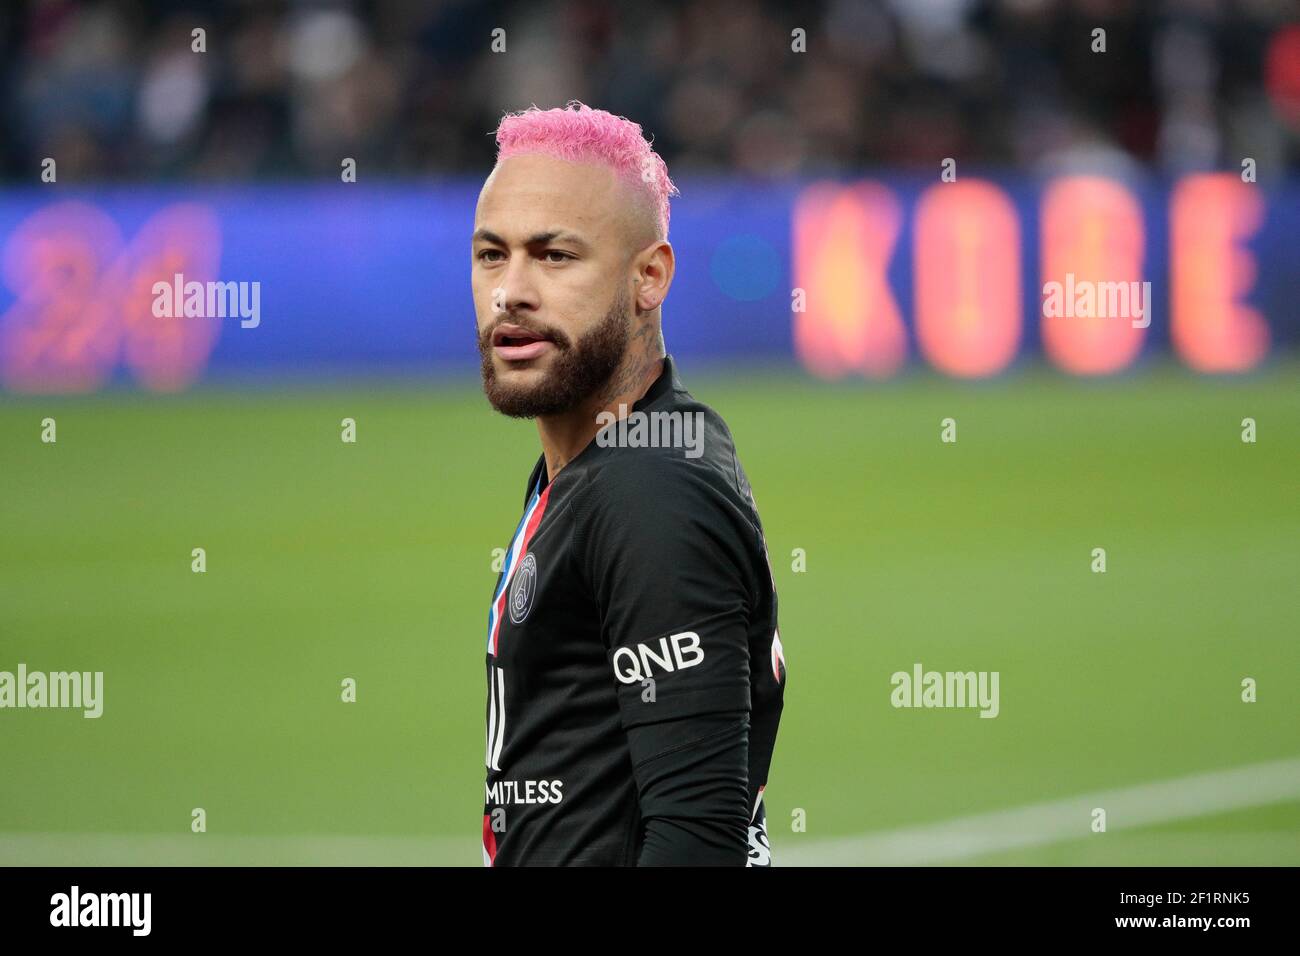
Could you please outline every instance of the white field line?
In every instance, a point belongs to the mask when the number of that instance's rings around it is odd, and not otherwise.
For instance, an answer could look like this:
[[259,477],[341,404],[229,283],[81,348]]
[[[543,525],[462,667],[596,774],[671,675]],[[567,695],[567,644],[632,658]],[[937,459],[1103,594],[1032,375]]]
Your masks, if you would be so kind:
[[[774,828],[774,863],[779,866],[936,864],[959,861],[995,852],[1048,845],[1084,838],[1106,839],[1090,830],[1093,807],[1105,808],[1109,832],[1300,799],[1300,758],[1291,758],[1094,793],[935,823],[809,842]],[[0,865],[122,866],[147,865],[348,865],[389,866],[460,865],[482,867],[478,835],[462,837],[296,835],[26,833],[0,832]],[[1223,834],[1225,843],[1237,835]]]
[[803,843],[796,834],[781,835],[779,827],[772,830],[774,865],[888,865],[933,864],[958,861],[1000,851],[1043,846],[1084,838],[1106,839],[1091,830],[1093,808],[1105,809],[1107,832],[1176,821],[1300,798],[1300,758],[1290,758],[1133,786],[1089,793],[1059,800],[959,818],[943,822]]

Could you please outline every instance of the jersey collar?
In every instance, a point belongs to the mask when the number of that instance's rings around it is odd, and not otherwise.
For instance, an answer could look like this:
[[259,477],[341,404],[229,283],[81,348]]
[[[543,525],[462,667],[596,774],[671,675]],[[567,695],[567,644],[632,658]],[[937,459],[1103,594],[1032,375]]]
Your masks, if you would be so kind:
[[673,391],[682,390],[683,387],[671,355],[665,355],[663,359],[663,368],[660,375],[641,398],[632,407],[632,411],[641,410],[653,404],[666,395]]
[[[642,397],[632,407],[633,411],[642,410],[654,404],[671,392],[684,390],[671,354],[666,354],[663,359],[663,369],[658,377]],[[548,484],[545,456],[541,454],[529,478],[524,499],[525,509],[535,490],[539,492],[544,491]],[[594,437],[588,447],[592,447],[595,443]],[[577,457],[585,453],[585,449]]]

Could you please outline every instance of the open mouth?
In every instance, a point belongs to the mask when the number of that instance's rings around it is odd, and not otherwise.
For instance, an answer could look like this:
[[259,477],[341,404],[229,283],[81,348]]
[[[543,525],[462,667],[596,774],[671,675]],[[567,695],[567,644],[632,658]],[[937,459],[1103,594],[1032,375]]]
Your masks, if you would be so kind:
[[504,323],[493,330],[492,341],[494,351],[506,361],[522,361],[536,358],[554,346],[553,342],[541,334],[510,323]]

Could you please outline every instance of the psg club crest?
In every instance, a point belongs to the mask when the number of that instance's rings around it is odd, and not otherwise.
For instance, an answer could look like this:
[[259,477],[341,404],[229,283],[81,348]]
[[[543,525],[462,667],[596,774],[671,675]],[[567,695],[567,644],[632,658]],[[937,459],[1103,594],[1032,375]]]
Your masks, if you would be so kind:
[[536,589],[537,569],[535,554],[528,553],[514,575],[509,594],[508,607],[511,621],[517,625],[523,623],[531,608]]

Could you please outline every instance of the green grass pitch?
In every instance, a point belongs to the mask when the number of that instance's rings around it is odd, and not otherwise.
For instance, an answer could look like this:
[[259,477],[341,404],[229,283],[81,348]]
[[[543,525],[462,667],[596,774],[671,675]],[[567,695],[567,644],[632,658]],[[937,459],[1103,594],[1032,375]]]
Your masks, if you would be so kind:
[[[774,851],[814,862],[825,843],[1300,755],[1300,496],[1300,365],[1282,361],[1252,377],[1212,380],[1160,365],[1111,382],[1081,381],[1031,367],[990,383],[956,383],[919,373],[888,384],[823,383],[791,374],[682,368],[685,384],[728,419],[753,485],[775,570],[790,685],[767,796]],[[538,447],[533,425],[495,416],[474,385],[407,382],[251,391],[212,387],[173,397],[117,392],[85,398],[0,398],[0,669],[104,671],[104,716],[93,721],[74,711],[0,710],[0,863],[383,862],[481,865],[485,616],[493,585],[492,548],[506,546]],[[955,863],[1138,864],[1300,864],[1300,793],[1259,805],[1128,826],[1112,814],[1102,835],[1080,814],[1078,834],[1035,846],[955,856]],[[889,676],[918,662],[928,669],[1000,672],[1000,714],[892,708]],[[940,420],[957,420],[957,443],[940,442]],[[43,417],[57,419],[57,443],[40,442]],[[343,677],[357,680],[357,703],[339,701]],[[206,548],[207,573],[191,573],[191,549]],[[191,809],[207,811],[207,833],[191,834]],[[356,444],[340,441],[342,418],[357,420]],[[1244,417],[1257,420],[1257,443],[1240,441]],[[1241,701],[1242,678],[1258,681],[1258,701]],[[1090,570],[1095,547],[1107,549],[1107,573]],[[792,571],[793,549],[806,552],[806,572]]]

